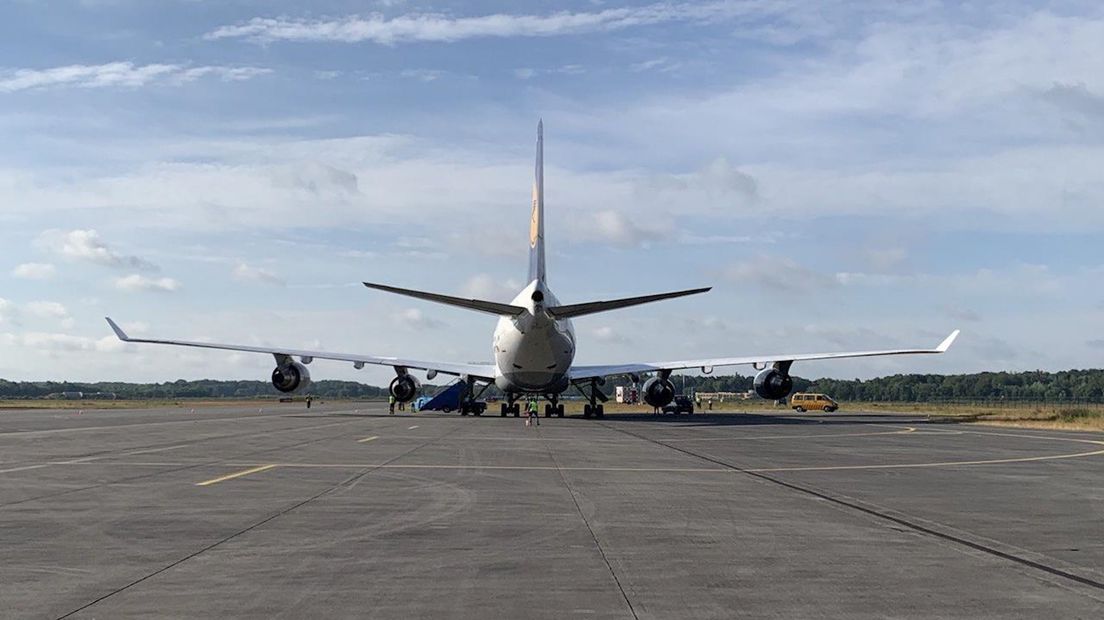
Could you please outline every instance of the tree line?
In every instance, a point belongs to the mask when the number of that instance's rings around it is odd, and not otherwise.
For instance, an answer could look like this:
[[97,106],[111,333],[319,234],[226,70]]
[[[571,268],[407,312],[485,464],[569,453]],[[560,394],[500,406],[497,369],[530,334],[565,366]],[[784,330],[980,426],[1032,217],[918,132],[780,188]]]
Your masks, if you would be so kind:
[[[1104,369],[1052,372],[1037,371],[1023,372],[990,372],[950,375],[924,374],[902,374],[865,380],[823,379],[811,380],[794,377],[794,391],[821,392],[843,401],[890,402],[928,402],[962,400],[995,400],[1049,402],[1104,402]],[[698,391],[743,391],[751,389],[754,377],[738,375],[728,376],[678,376],[671,378],[681,390],[684,379],[687,392],[692,388]]]
[[[959,400],[1004,400],[1011,401],[1104,403],[1104,369],[1051,372],[991,372],[951,375],[921,374],[903,374],[864,380],[821,379],[813,380],[794,377],[794,391],[823,392],[840,401],[924,402]],[[267,381],[180,380],[162,383],[82,382],[13,382],[0,379],[0,399],[37,399],[68,393],[113,393],[120,399],[237,398],[274,397],[282,395]],[[672,380],[679,392],[742,392],[752,389],[754,377],[734,374],[723,376],[674,375]],[[319,398],[370,399],[387,397],[387,388],[348,381],[324,380],[312,383],[310,394]],[[609,380],[602,389],[611,395],[616,385],[624,384],[623,380]],[[483,396],[500,395],[492,386]],[[423,386],[423,393],[432,393],[437,387]]]
[[[283,396],[269,382],[261,381],[180,380],[162,383],[82,382],[13,382],[0,379],[0,398],[11,399],[37,399],[79,392],[87,395],[96,393],[113,394],[120,399],[153,400],[192,398],[210,399],[272,397]],[[380,398],[385,396],[387,389],[351,381],[323,380],[312,382],[309,391],[312,395],[325,398],[362,399]]]

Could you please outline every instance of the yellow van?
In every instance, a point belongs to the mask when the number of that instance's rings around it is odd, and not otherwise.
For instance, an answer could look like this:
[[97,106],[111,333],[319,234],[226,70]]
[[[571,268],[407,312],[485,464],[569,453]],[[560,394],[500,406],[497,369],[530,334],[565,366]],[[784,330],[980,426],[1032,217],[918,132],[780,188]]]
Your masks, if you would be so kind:
[[839,409],[838,403],[828,396],[823,394],[809,393],[794,393],[791,398],[790,404],[791,408],[799,412],[822,410],[829,413]]

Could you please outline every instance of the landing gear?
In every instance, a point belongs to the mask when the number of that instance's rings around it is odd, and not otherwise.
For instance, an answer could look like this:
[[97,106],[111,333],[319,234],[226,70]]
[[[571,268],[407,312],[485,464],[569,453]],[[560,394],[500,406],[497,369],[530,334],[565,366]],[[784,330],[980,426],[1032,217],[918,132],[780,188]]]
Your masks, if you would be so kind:
[[554,416],[562,418],[564,415],[564,405],[558,402],[558,394],[550,394],[545,396],[549,402],[545,407],[544,411],[544,415],[546,418]]
[[[600,418],[604,418],[604,405],[599,403],[599,400],[603,402],[609,399],[597,388],[599,384],[597,379],[590,379],[589,394],[582,392],[588,399],[590,404],[584,405],[583,416],[585,418],[595,417]],[[576,386],[580,391],[584,390],[576,384]]]
[[584,406],[583,418],[588,418],[592,417],[600,418],[604,418],[604,407],[602,404],[592,405],[588,404]]
[[477,399],[489,388],[490,384],[484,385],[482,389],[477,393],[475,391],[475,379],[468,378],[466,381],[466,389],[461,397],[459,408],[462,416],[467,416],[469,413],[475,416],[480,416],[487,410],[487,403]]

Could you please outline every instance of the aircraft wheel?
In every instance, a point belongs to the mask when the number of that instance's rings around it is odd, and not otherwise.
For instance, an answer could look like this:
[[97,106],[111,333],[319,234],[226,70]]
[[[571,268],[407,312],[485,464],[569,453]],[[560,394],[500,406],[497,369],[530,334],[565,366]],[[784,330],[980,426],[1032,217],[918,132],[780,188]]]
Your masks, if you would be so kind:
[[502,417],[506,417],[508,412],[509,407],[506,403],[502,403],[500,406],[500,416]]
[[563,404],[559,404],[556,408],[556,416],[560,418],[564,417],[564,413],[565,413]]
[[594,412],[595,417],[599,418],[603,418],[604,416],[604,405],[597,405]]
[[590,418],[592,414],[591,407],[589,404],[585,404],[583,410],[583,417],[586,418]]

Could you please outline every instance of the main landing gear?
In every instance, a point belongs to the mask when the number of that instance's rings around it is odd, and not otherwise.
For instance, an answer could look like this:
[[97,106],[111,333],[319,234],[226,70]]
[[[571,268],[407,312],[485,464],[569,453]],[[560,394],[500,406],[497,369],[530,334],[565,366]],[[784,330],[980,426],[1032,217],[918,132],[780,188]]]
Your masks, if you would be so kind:
[[475,391],[475,381],[471,379],[467,379],[467,387],[461,399],[460,407],[460,412],[462,416],[467,416],[469,413],[475,416],[481,416],[486,410],[488,404],[477,399],[489,388],[490,384],[486,384],[477,394]]
[[507,402],[500,403],[500,416],[505,417],[511,413],[514,417],[520,417],[520,403],[515,402],[513,398],[509,398]]
[[599,383],[597,379],[591,379],[589,383],[589,395],[576,383],[576,387],[588,398],[589,403],[584,405],[583,414],[584,419],[593,417],[600,418],[604,418],[604,405],[598,402],[600,401],[604,402],[609,399],[598,388]]
[[554,415],[561,418],[564,417],[564,405],[558,402],[558,398],[554,395],[549,395],[547,399],[551,402],[545,405],[544,414],[546,418],[551,417]]
[[[517,402],[517,396],[513,394],[507,394],[507,401],[500,404],[500,416],[505,417],[511,414],[515,417],[520,417],[522,403]],[[557,398],[553,396],[547,396],[550,403],[545,405],[544,414],[545,417],[564,417],[564,405],[558,402]]]

